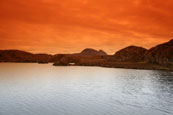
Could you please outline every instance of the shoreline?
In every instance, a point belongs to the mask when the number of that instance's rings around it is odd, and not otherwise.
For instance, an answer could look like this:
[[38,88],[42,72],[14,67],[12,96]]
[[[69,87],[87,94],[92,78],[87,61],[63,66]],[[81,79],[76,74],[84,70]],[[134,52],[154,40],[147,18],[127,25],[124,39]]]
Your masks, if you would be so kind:
[[144,70],[158,70],[169,71],[173,72],[173,65],[168,66],[167,64],[167,66],[165,65],[154,64],[144,63],[140,63],[124,62],[119,62],[109,63],[93,64],[85,64],[87,63],[71,65],[65,64],[59,64],[52,62],[45,63],[31,62],[0,62],[1,63],[28,63],[39,64],[44,65],[48,64],[52,64],[52,66],[82,66],[97,67],[112,68],[118,68],[129,69]]
[[80,64],[70,65],[66,64],[68,65],[63,64],[63,65],[61,64],[53,63],[53,66],[88,66],[93,67],[91,66],[98,67],[113,68],[117,68],[132,69],[147,70],[160,70],[169,71],[173,71],[173,66],[169,66],[171,67],[164,65],[155,64],[141,63],[126,63],[122,62],[124,63],[114,63],[108,64],[110,63],[100,64],[101,65],[95,64],[96,65],[92,64]]

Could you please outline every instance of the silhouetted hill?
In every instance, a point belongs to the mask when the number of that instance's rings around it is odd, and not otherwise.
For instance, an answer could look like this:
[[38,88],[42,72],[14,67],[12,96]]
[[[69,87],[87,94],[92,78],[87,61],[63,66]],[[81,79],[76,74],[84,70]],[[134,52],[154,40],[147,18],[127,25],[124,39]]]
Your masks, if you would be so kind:
[[102,50],[97,51],[97,50],[89,48],[84,49],[80,54],[79,52],[79,55],[84,56],[102,56],[107,55],[106,52],[105,52]]
[[114,55],[107,55],[104,51],[100,50],[99,51],[89,48],[84,49],[84,50],[79,53],[71,54],[58,54],[54,55],[44,54],[33,54],[28,52],[17,50],[0,50],[0,62],[32,62],[43,63],[54,62],[54,66],[68,65],[71,63],[75,63],[75,65],[90,66],[114,67],[123,68],[147,69],[156,69],[169,70],[173,70],[173,40],[169,40],[171,41],[156,46],[148,50],[144,48],[136,46],[129,46],[116,52]]
[[107,55],[103,50],[99,50],[99,51],[89,48],[87,48],[85,49],[79,53],[72,54],[68,54],[60,55],[62,56],[57,55],[59,58],[54,65],[68,65],[70,63],[74,63],[78,65],[96,65],[96,63],[100,63],[104,61],[104,59]]
[[32,62],[36,60],[37,59],[35,59],[33,54],[28,52],[16,50],[0,50],[0,61],[3,62],[28,62],[28,61]]
[[0,62],[40,62],[42,63],[51,61],[52,55],[44,54],[33,54],[28,52],[17,50],[0,50]]
[[158,45],[157,46],[152,48],[146,52],[145,57],[145,58],[148,63],[152,63],[165,64],[173,64],[173,39],[168,42]]
[[36,59],[36,62],[40,63],[44,63],[53,62],[53,55],[47,54],[34,54],[34,58]]
[[73,62],[78,63],[85,58],[85,59],[92,60],[100,58],[102,58],[103,55],[107,55],[106,54],[104,51],[100,50],[99,51],[92,49],[86,48],[88,49],[83,50],[81,53],[71,54],[58,54],[54,55],[44,54],[35,54],[23,51],[17,50],[0,50],[0,62],[35,62],[42,63],[55,62],[60,61],[64,63],[66,63]]
[[144,48],[136,46],[129,46],[127,47],[123,49],[122,49],[114,54],[113,57],[115,61],[125,62],[129,61],[127,62],[135,62],[144,61],[144,55],[147,50]]

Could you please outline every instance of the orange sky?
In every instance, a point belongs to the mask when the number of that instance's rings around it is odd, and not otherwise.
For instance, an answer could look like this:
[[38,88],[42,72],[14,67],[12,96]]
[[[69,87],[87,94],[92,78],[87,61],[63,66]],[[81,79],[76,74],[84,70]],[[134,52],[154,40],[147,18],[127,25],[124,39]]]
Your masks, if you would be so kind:
[[38,52],[55,54],[58,53],[69,53],[78,52],[87,47],[92,48],[105,50],[107,53],[111,54],[120,49],[133,44],[133,45],[142,46],[146,48],[149,48],[157,44],[170,40],[173,35],[173,0],[0,0],[0,49],[17,49],[38,53]]

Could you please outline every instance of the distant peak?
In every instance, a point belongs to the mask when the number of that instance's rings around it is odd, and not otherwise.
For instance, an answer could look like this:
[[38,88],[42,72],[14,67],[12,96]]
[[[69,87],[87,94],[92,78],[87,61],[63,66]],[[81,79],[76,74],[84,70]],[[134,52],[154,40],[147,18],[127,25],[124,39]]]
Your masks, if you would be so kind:
[[94,49],[90,48],[86,48],[82,51],[89,50],[94,50],[97,51]]
[[129,48],[135,48],[139,46],[129,45],[131,46],[126,47]]
[[138,46],[131,45],[125,48],[123,49],[145,49],[145,48]]
[[106,52],[105,52],[102,50],[97,51],[97,50],[91,48],[88,48],[84,49],[81,53],[81,54],[88,55],[107,55]]

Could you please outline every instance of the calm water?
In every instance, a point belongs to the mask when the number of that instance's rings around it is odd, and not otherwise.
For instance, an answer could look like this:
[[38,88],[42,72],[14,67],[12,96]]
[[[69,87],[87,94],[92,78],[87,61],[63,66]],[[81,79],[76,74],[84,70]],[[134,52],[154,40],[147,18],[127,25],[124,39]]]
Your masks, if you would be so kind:
[[0,63],[0,115],[173,115],[173,73],[164,71],[139,70],[123,69],[108,68],[94,67],[55,67],[50,64],[43,65],[35,64],[30,64]]

